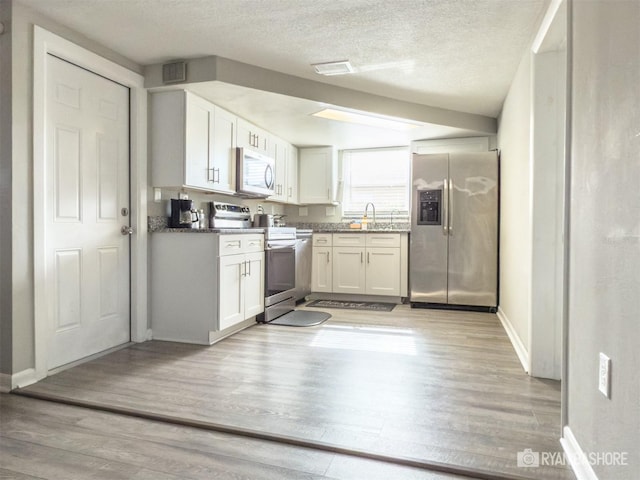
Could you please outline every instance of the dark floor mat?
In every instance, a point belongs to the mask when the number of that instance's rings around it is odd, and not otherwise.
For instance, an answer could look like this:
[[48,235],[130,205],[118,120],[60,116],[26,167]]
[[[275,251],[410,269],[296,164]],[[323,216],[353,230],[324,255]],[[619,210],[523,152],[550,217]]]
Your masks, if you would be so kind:
[[306,305],[307,307],[330,308],[352,309],[357,310],[384,311],[392,311],[396,305],[392,303],[372,302],[356,302],[350,301],[328,300],[316,300]]
[[271,321],[267,324],[275,325],[299,327],[305,327],[318,325],[331,318],[331,314],[324,312],[318,312],[302,310],[294,310]]

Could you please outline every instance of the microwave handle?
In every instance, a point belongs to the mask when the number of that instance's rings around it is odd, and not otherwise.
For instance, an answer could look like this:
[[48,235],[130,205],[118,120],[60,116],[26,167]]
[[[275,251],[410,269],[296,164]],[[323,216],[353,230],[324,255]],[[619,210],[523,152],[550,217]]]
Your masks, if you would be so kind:
[[271,165],[269,164],[268,163],[265,169],[265,173],[264,178],[267,188],[272,189],[274,180],[273,169]]

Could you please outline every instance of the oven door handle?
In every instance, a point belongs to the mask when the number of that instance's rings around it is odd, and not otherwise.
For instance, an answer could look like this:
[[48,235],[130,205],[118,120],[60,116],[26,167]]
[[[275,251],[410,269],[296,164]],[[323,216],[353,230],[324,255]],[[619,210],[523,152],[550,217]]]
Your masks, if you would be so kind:
[[289,249],[293,251],[295,251],[295,241],[291,241],[293,242],[282,243],[274,242],[267,242],[266,245],[266,250],[276,250]]

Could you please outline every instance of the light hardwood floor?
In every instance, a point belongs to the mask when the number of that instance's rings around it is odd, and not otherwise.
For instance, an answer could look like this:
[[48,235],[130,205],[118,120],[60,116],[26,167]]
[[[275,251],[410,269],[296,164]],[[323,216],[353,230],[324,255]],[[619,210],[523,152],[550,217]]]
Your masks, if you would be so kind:
[[[145,342],[56,374],[23,390],[27,394],[50,395],[64,399],[187,420],[203,425],[225,425],[252,433],[259,432],[328,447],[344,448],[416,462],[442,464],[502,474],[503,478],[569,479],[574,477],[566,468],[545,467],[525,469],[516,467],[517,452],[525,450],[560,452],[560,383],[530,378],[524,373],[496,316],[491,314],[412,309],[400,305],[391,312],[372,312],[331,309],[332,318],[320,326],[303,329],[259,324],[210,347],[163,342]],[[333,476],[326,471],[308,473]]]

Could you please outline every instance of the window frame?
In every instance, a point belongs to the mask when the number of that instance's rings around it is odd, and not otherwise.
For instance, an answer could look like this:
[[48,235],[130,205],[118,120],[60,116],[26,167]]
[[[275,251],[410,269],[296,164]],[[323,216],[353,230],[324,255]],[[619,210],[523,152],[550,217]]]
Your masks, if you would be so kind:
[[[341,213],[343,221],[347,221],[360,220],[364,213],[364,208],[360,211],[353,209],[348,210],[344,207],[352,207],[344,201],[350,193],[351,189],[350,177],[351,169],[351,153],[394,151],[405,151],[406,159],[407,174],[404,193],[406,209],[387,209],[378,211],[378,205],[373,197],[372,202],[376,208],[376,219],[405,221],[409,220],[411,196],[411,178],[410,149],[410,145],[401,145],[399,146],[356,149],[349,149],[341,151],[342,166],[341,164],[342,182],[341,209]],[[372,211],[367,212],[371,215]]]

